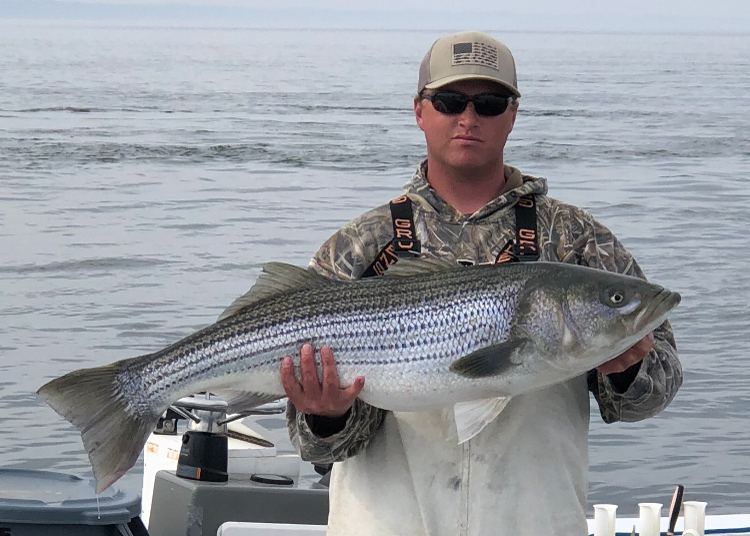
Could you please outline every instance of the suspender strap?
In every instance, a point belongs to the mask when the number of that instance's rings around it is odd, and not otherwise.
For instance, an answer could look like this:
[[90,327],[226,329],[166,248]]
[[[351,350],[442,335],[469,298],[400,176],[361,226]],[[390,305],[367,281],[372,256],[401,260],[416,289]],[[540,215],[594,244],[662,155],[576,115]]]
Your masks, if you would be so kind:
[[539,257],[537,226],[536,201],[533,194],[520,198],[516,205],[516,236],[515,240],[508,242],[501,250],[496,259],[495,263],[537,261]]
[[539,252],[537,230],[537,219],[536,202],[533,195],[531,195],[520,198],[516,206],[516,227],[517,231],[516,248],[516,255],[521,262],[530,261],[537,261],[539,258]]
[[[417,240],[413,216],[412,201],[405,195],[389,202],[393,225],[394,237],[380,252],[376,258],[360,277],[364,278],[382,275],[390,265],[395,264],[399,258],[418,256],[421,251],[421,242]],[[502,248],[496,258],[496,263],[537,261],[539,257],[537,226],[536,201],[533,194],[520,198],[516,205],[516,237]]]
[[392,243],[396,254],[400,257],[409,257],[418,256],[421,251],[421,244],[416,238],[416,232],[413,217],[412,203],[408,196],[404,195],[390,202],[390,208],[393,222],[394,238]]
[[390,209],[392,217],[394,236],[391,242],[384,247],[370,266],[366,269],[361,278],[381,275],[401,257],[410,257],[419,256],[421,249],[420,241],[416,239],[416,232],[413,217],[412,203],[408,196],[404,195],[390,202]]

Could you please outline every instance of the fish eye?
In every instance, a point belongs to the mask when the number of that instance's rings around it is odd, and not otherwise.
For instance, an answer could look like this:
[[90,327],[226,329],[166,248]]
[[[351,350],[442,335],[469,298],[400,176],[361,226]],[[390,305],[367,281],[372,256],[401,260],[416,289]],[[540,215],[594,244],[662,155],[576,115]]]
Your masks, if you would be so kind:
[[627,290],[622,288],[610,288],[603,291],[600,298],[603,304],[609,307],[618,308],[626,306],[632,300],[632,293],[627,292]]

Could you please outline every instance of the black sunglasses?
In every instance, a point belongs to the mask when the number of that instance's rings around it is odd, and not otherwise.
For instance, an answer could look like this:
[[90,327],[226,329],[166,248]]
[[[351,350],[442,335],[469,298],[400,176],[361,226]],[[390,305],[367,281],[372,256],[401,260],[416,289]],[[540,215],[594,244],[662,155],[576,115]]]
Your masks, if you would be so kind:
[[500,115],[505,112],[512,98],[507,96],[495,93],[483,93],[472,96],[456,91],[443,90],[430,93],[423,93],[422,98],[429,100],[433,105],[436,110],[444,114],[454,115],[462,113],[466,108],[469,102],[473,103],[475,111],[479,116],[492,117]]

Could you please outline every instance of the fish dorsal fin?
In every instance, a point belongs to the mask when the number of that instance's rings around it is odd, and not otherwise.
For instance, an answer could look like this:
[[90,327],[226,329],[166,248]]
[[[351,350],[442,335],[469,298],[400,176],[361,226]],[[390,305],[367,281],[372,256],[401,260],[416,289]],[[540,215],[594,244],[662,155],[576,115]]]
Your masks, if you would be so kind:
[[454,405],[454,415],[457,431],[459,444],[469,440],[479,433],[501,413],[511,399],[510,397],[496,397],[498,398],[483,399],[466,402],[461,402]]
[[384,275],[390,277],[406,277],[410,276],[430,274],[447,270],[458,269],[459,265],[443,258],[430,257],[428,258],[401,259],[396,263],[389,266]]
[[220,316],[218,320],[222,320],[233,315],[248,306],[270,297],[284,292],[304,289],[329,284],[335,284],[334,282],[312,271],[289,264],[278,262],[270,262],[263,265],[262,271],[253,287],[244,295],[236,299]]
[[451,364],[450,370],[462,376],[469,378],[481,378],[499,375],[509,369],[520,364],[522,360],[521,351],[527,342],[520,339],[512,339],[502,343],[485,347],[458,359]]

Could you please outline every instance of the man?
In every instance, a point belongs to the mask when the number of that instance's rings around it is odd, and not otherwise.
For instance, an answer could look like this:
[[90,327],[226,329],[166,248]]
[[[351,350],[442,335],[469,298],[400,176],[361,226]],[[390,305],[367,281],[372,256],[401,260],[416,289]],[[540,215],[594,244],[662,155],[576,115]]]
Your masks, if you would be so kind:
[[[605,422],[642,420],[657,413],[669,404],[683,380],[670,326],[667,322],[623,354],[583,376],[517,397],[478,435],[461,445],[456,442],[451,410],[407,413],[389,412],[368,405],[356,398],[367,378],[359,377],[352,386],[339,387],[334,357],[328,348],[319,349],[323,371],[320,379],[315,368],[315,350],[307,344],[301,351],[301,378],[296,380],[291,357],[282,363],[282,380],[290,400],[287,417],[291,438],[305,460],[334,464],[330,489],[329,535],[418,536],[494,535],[505,536],[587,535],[585,519],[588,461],[589,389],[593,392]],[[330,238],[312,259],[310,269],[334,279],[353,279],[382,273],[399,255],[419,254],[424,257],[442,257],[463,264],[533,259],[573,263],[643,277],[642,271],[610,231],[581,209],[547,197],[546,180],[524,175],[503,162],[503,149],[515,122],[519,95],[513,57],[505,45],[487,35],[471,32],[444,36],[435,42],[421,64],[414,106],[416,120],[426,139],[427,157],[405,188],[407,196],[360,216]],[[407,229],[408,246],[393,238],[396,229]]]

